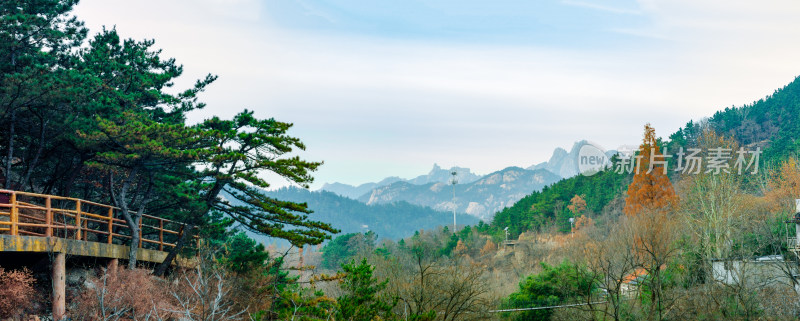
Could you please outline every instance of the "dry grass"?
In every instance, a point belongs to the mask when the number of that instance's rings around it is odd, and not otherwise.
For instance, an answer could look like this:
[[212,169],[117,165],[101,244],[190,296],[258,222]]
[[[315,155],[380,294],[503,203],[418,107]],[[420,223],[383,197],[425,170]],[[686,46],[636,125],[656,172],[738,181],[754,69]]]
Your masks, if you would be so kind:
[[70,312],[72,318],[80,320],[104,320],[165,319],[173,317],[173,311],[177,310],[167,282],[151,275],[149,270],[139,269],[132,270],[121,269],[115,274],[107,273],[101,277],[90,280],[92,286],[87,287],[76,300],[77,304]]
[[35,293],[33,286],[34,280],[30,271],[26,269],[7,271],[0,267],[0,318],[9,318],[18,317],[23,311],[25,307],[30,305],[30,301]]

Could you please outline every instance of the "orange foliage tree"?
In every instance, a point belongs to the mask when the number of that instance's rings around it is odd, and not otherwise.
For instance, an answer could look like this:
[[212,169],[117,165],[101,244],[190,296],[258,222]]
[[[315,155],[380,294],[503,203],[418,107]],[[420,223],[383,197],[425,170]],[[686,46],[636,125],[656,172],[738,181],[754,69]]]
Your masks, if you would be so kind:
[[579,230],[593,226],[594,226],[594,222],[591,218],[584,215],[582,215],[575,220],[573,232]]
[[581,196],[577,195],[575,195],[571,200],[569,205],[567,207],[572,213],[574,217],[580,216],[585,212],[587,207],[587,203],[585,201]]
[[657,142],[654,128],[649,123],[645,125],[644,138],[639,150],[636,172],[631,183],[628,188],[626,202],[623,212],[628,216],[635,216],[644,209],[659,209],[674,204],[677,200],[677,196],[669,179],[666,174],[665,164],[661,163],[666,159],[661,152]]
[[575,219],[574,224],[572,228],[572,232],[579,230],[584,227],[588,227],[593,225],[594,223],[592,219],[585,215],[587,208],[587,204],[585,200],[580,195],[575,195],[571,200],[569,205],[567,207],[572,214]]
[[664,295],[663,288],[664,276],[662,271],[668,262],[676,255],[678,248],[675,243],[677,220],[665,215],[667,209],[677,205],[678,197],[666,173],[666,157],[662,153],[657,143],[655,131],[651,125],[647,124],[645,128],[644,138],[637,157],[637,169],[632,182],[628,187],[627,194],[623,211],[627,217],[624,224],[630,224],[631,238],[633,242],[633,257],[637,265],[649,276],[646,280],[652,304],[648,312],[650,319],[662,319],[663,312],[669,309],[664,303]]
[[487,240],[480,252],[480,255],[484,255],[489,254],[495,251],[497,248],[494,242],[493,242],[489,239],[487,239]]
[[789,213],[789,216],[794,215],[795,207],[794,199],[800,198],[800,166],[796,158],[789,158],[778,165],[778,167],[770,170],[765,192],[764,195],[770,206],[770,211],[776,213]]
[[461,255],[466,254],[467,250],[468,250],[465,244],[462,240],[459,239],[456,246],[454,250],[454,254],[459,255]]

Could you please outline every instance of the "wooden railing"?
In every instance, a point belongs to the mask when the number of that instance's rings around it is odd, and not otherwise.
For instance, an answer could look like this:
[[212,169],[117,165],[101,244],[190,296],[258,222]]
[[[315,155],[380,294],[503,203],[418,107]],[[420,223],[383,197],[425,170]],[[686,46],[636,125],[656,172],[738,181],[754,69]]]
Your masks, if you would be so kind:
[[[0,234],[58,237],[87,241],[129,245],[131,237],[131,230],[119,214],[120,208],[81,199],[0,189]],[[159,250],[163,251],[167,247],[174,247],[183,231],[185,225],[171,220],[144,214],[139,225],[140,240],[139,247]]]

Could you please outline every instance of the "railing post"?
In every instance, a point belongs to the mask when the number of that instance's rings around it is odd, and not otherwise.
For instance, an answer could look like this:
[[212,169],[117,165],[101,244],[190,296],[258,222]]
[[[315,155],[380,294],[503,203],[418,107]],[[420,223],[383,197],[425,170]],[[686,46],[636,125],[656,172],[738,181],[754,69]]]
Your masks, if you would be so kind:
[[47,227],[45,236],[50,237],[53,235],[53,230],[52,221],[53,217],[52,208],[51,203],[52,205],[52,201],[50,196],[47,196],[45,203],[46,207],[46,223]]
[[178,231],[178,242],[177,240],[175,244],[176,246],[179,241],[179,240],[183,238],[183,234],[185,229],[184,230],[185,225],[183,224],[181,224]]
[[107,242],[108,244],[112,244],[113,240],[113,228],[114,216],[113,207],[109,207],[108,214],[109,219],[108,226],[108,237]]
[[163,238],[164,224],[164,220],[163,218],[159,218],[159,251],[163,251],[163,242],[164,242]]
[[142,238],[143,232],[143,217],[140,217],[139,220],[139,243],[138,247],[141,248],[142,248],[143,241]]
[[76,232],[76,238],[77,240],[81,240],[81,231],[82,227],[81,220],[81,200],[77,200],[76,203],[76,208],[75,225],[77,229]]
[[11,230],[11,235],[18,235],[18,224],[17,201],[17,197],[16,192],[12,192],[11,195],[10,200],[11,206],[10,210]]

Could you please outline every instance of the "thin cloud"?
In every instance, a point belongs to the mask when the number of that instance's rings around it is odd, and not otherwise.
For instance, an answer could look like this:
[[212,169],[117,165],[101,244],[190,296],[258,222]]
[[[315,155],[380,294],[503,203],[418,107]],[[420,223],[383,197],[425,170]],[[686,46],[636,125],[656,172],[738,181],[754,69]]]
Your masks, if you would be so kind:
[[572,0],[562,0],[561,3],[567,5],[577,7],[585,8],[607,12],[616,14],[637,15],[641,15],[643,11],[639,10],[631,9],[615,7],[607,6],[588,2]]
[[[201,97],[209,106],[190,117],[196,122],[213,114],[228,118],[236,111],[248,107],[261,116],[295,123],[292,133],[307,143],[306,159],[325,161],[314,186],[335,181],[356,184],[395,175],[410,177],[426,172],[434,162],[468,167],[485,174],[511,165],[524,167],[547,160],[555,147],[569,148],[575,140],[589,139],[609,147],[638,142],[643,124],[650,121],[664,137],[691,119],[703,118],[726,106],[745,104],[763,97],[800,75],[800,43],[785,40],[800,38],[800,21],[791,17],[800,8],[738,3],[731,9],[724,4],[704,3],[642,2],[635,24],[627,22],[598,37],[617,36],[614,46],[583,46],[579,49],[556,44],[521,44],[443,41],[375,34],[334,33],[315,30],[296,30],[280,24],[252,20],[214,19],[213,5],[196,6],[189,1],[170,2],[155,12],[151,8],[163,5],[159,1],[83,0],[76,14],[96,32],[101,24],[115,25],[125,37],[156,39],[156,46],[185,66],[186,77],[175,86],[181,88],[210,72],[221,76]],[[230,14],[251,18],[252,0],[228,8]],[[563,6],[565,16],[575,11],[584,2],[576,1]],[[742,18],[750,28],[726,28]],[[760,14],[747,15],[748,9]]]
[[652,39],[663,40],[671,40],[671,38],[666,35],[655,30],[640,29],[626,28],[612,28],[608,31],[623,34]]
[[305,10],[304,13],[309,16],[314,16],[322,18],[331,23],[334,24],[338,22],[336,18],[322,10],[302,0],[293,0],[297,3]]

